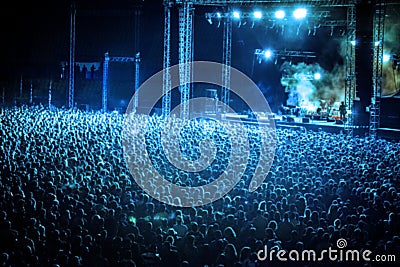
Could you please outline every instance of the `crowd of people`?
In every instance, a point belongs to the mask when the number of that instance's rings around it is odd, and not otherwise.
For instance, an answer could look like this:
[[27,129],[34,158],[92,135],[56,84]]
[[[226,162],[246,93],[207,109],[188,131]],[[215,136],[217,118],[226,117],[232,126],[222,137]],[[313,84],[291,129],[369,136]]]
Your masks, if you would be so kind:
[[[331,247],[337,249],[337,239],[346,239],[348,249],[371,250],[373,254],[396,255],[400,261],[400,197],[399,184],[400,162],[400,143],[395,141],[317,131],[276,128],[277,141],[274,161],[266,178],[259,188],[252,192],[248,191],[252,168],[248,167],[246,174],[228,194],[213,203],[194,207],[171,206],[152,198],[137,185],[125,161],[122,143],[124,115],[116,112],[106,113],[38,107],[2,108],[0,116],[0,174],[0,266],[94,266],[165,267],[196,266],[202,267],[293,266],[316,266],[317,262],[281,262],[274,260],[261,261],[257,253],[266,247],[277,250],[313,250],[317,252]],[[159,153],[157,123],[148,124],[146,147],[152,157],[160,156],[164,165],[166,158]],[[225,158],[216,159],[221,163],[212,165],[214,169],[196,176],[197,183],[210,180],[206,175],[223,172]],[[214,138],[218,151],[230,148],[225,138]],[[173,183],[192,183],[188,177],[183,182],[181,175],[174,175]],[[361,260],[349,263],[353,266],[377,266]],[[346,262],[325,261],[324,266],[345,266]],[[249,140],[259,142],[249,126]],[[256,165],[256,160],[250,159],[248,165]],[[225,157],[226,153],[217,153],[216,157]],[[250,153],[250,157],[257,157],[257,153]]]

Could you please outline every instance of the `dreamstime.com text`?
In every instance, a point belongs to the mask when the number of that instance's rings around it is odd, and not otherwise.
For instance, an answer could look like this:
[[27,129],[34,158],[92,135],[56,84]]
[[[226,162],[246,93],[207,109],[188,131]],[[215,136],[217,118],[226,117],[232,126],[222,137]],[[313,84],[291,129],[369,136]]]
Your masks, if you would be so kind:
[[336,241],[337,248],[330,247],[326,249],[319,252],[310,249],[300,251],[294,250],[287,251],[285,250],[277,250],[273,249],[269,251],[267,246],[265,244],[264,249],[259,250],[257,253],[258,260],[263,261],[273,261],[275,260],[284,262],[289,261],[318,261],[316,262],[330,260],[328,261],[349,262],[355,261],[356,262],[362,261],[371,262],[396,262],[396,255],[373,255],[372,251],[366,249],[361,251],[353,249],[344,249],[347,245],[347,241],[341,238]]

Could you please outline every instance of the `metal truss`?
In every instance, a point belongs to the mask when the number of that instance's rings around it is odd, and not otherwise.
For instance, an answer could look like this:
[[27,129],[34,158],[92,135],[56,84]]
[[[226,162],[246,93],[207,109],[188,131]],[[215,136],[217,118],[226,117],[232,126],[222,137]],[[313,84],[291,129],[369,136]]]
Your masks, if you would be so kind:
[[[282,57],[291,58],[289,57],[296,58],[314,58],[316,57],[315,52],[306,51],[286,50],[271,50],[272,56],[273,57]],[[260,49],[256,49],[254,53],[259,61],[260,62],[265,56],[265,52],[267,51]]]
[[[331,36],[333,36],[335,28],[343,29],[339,33],[343,36],[345,33],[344,29],[345,29],[347,25],[347,19],[333,19],[331,14],[332,12],[328,10],[313,10],[312,14],[308,15],[307,23],[309,32],[308,35],[315,35],[317,30],[318,29],[324,27],[331,27]],[[227,19],[232,17],[232,13],[226,12],[216,12],[212,13],[206,13],[205,16],[206,20],[212,25],[214,21],[219,26],[222,20]],[[284,27],[288,25],[288,21],[284,20],[276,19],[274,12],[267,12],[264,19],[261,19],[261,22],[269,23],[273,26],[270,27],[281,27],[283,32]],[[243,20],[249,19],[253,20],[252,27],[254,26],[255,22],[253,16],[254,16],[253,12],[242,12],[240,21]]]
[[341,20],[326,20],[319,22],[321,23],[315,26],[333,27],[346,27],[347,25],[347,20],[345,19]]
[[138,91],[140,84],[140,78],[139,74],[140,68],[140,60],[141,62],[140,52],[137,52],[135,56],[135,83],[134,100],[134,109],[135,111],[138,107],[138,100],[139,94],[138,96]]
[[346,121],[344,124],[344,128],[351,137],[353,134],[353,130],[354,120],[353,116],[354,99],[356,92],[356,86],[355,63],[355,45],[353,45],[356,37],[356,11],[355,6],[349,6],[347,9],[347,32],[346,47],[345,70],[346,70],[345,77],[345,104],[347,108],[350,112],[348,112]]
[[32,104],[33,102],[33,85],[31,80],[30,87],[30,92],[29,103]]
[[[210,5],[214,6],[219,5],[246,5],[269,4],[277,4],[281,6],[286,5],[300,4],[316,6],[350,6],[355,4],[357,0],[193,0],[189,2],[191,2],[195,5]],[[188,2],[185,0],[177,0],[173,1],[169,0],[165,0],[164,2],[173,2],[177,4],[182,4]]]
[[382,78],[383,53],[384,33],[384,23],[386,12],[386,0],[377,0],[375,8],[376,6],[374,17],[373,25],[374,30],[373,34],[374,38],[373,42],[374,46],[373,63],[373,88],[371,100],[370,113],[370,118],[369,131],[371,136],[376,137],[377,131],[380,125],[380,102],[381,98]]
[[223,113],[227,113],[229,104],[230,96],[230,77],[231,57],[232,35],[232,21],[230,17],[229,17],[224,21],[223,38],[223,55],[222,62],[223,60],[222,75],[222,85],[223,83],[222,92],[222,101],[225,105],[223,108]]
[[133,57],[110,57],[109,61],[110,60],[112,62],[119,62],[123,63],[128,62],[135,62],[136,59]]
[[108,82],[109,62],[110,58],[108,52],[106,52],[104,56],[103,71],[103,75],[102,94],[102,112],[106,112],[107,111],[108,93]]
[[191,77],[192,48],[193,20],[193,6],[192,2],[184,2],[179,9],[179,68],[180,84],[181,102],[180,115],[181,119],[189,119],[189,101],[191,89]]
[[[205,13],[206,20],[207,19],[214,19],[218,20],[232,17],[232,13],[228,12],[218,12],[216,13]],[[308,15],[308,18],[325,18],[330,17],[330,11],[327,10],[323,11],[318,10],[313,12],[313,13]],[[253,18],[253,12],[243,12],[240,14],[241,18],[241,19],[252,18]],[[269,12],[264,16],[270,21],[278,21],[278,19],[270,19],[275,16],[275,12]]]
[[68,108],[72,109],[74,106],[74,94],[75,86],[74,82],[75,78],[75,41],[76,33],[75,29],[76,25],[76,10],[75,3],[74,1],[71,5],[70,24],[70,44],[69,49],[70,47],[69,56],[69,72],[68,93]]
[[[108,101],[109,87],[109,80],[108,76],[109,72],[109,62],[118,62],[122,63],[131,62],[136,62],[136,57],[110,57],[108,52],[106,52],[104,56],[103,69],[103,74],[102,95],[102,112],[107,112]],[[135,82],[135,87],[136,85],[136,80]],[[138,80],[138,75],[137,78]]]
[[163,86],[162,90],[163,94],[162,103],[162,116],[166,116],[170,113],[171,107],[171,83],[169,67],[170,67],[170,15],[171,17],[170,10],[170,6],[165,4],[164,11],[164,44],[163,67]]
[[[51,105],[52,101],[52,80],[50,80],[48,92],[48,106],[51,107],[52,103]],[[2,98],[4,99],[4,97]],[[4,102],[4,100],[2,101]]]
[[[180,65],[179,72],[180,77],[181,107],[181,118],[188,118],[189,112],[189,107],[188,103],[185,104],[189,98],[191,89],[190,78],[191,80],[191,64],[193,48],[192,38],[193,30],[193,15],[194,5],[204,5],[221,6],[225,7],[231,5],[249,5],[270,4],[267,6],[291,6],[301,4],[306,6],[327,7],[347,7],[347,18],[339,20],[332,19],[328,20],[330,13],[329,11],[318,11],[313,15],[322,19],[309,28],[309,35],[313,29],[314,31],[321,26],[327,26],[331,27],[333,33],[333,27],[342,27],[347,29],[341,32],[343,36],[347,32],[346,65],[346,97],[345,102],[351,111],[353,107],[353,99],[355,92],[355,48],[351,44],[355,39],[355,5],[358,0],[333,0],[329,1],[315,0],[302,1],[296,0],[268,0],[264,1],[250,0],[228,0],[224,1],[220,0],[164,0],[164,6],[166,7],[164,29],[164,71],[170,66],[170,15],[169,8],[175,5],[179,6],[179,61]],[[163,85],[163,114],[169,113],[170,107],[170,95],[168,94],[170,86],[170,77],[168,71],[165,71]],[[228,37],[232,34],[225,30],[230,28],[225,26],[224,34],[223,55],[223,63],[228,66],[230,65],[230,41]],[[300,57],[316,57],[308,52],[292,51],[275,51],[275,56]],[[230,81],[230,72],[224,68],[222,76],[224,88],[229,87]],[[225,20],[229,17],[227,12],[223,14],[207,15],[209,19],[220,19],[224,16]],[[349,119],[345,126],[351,132],[353,122],[352,114],[349,114]],[[222,97],[223,102],[228,104],[229,98],[229,92],[224,91]]]
[[282,81],[287,83],[294,82],[299,80],[308,81],[315,80],[314,75],[313,73],[309,73],[303,74],[300,75],[295,73],[296,74],[283,74],[282,77]]

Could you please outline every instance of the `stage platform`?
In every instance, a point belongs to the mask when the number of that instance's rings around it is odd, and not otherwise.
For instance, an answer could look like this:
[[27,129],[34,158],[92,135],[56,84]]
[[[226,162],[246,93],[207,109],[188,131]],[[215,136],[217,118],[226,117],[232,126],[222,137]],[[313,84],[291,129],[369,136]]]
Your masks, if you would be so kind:
[[[272,120],[274,121],[277,128],[285,128],[297,130],[304,130],[304,129],[316,131],[324,131],[332,133],[346,133],[343,122],[339,120],[335,120],[319,119],[318,120],[307,117],[301,117],[272,114],[266,116],[258,116],[259,123],[263,124],[264,123],[268,124]],[[379,128],[377,132],[378,137],[393,140],[400,140],[400,129],[386,128]],[[250,118],[246,115],[229,114],[225,114],[222,119],[228,120],[234,122],[240,120],[244,122],[249,124],[256,123],[256,120],[254,118]],[[363,137],[369,135],[369,126],[353,126],[353,135]]]

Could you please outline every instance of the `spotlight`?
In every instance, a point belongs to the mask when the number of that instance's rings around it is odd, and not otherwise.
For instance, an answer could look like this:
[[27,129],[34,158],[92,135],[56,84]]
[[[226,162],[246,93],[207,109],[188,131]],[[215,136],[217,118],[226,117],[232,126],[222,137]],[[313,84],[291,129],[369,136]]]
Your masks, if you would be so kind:
[[217,18],[221,18],[222,16],[220,12],[217,12],[216,14]]
[[351,41],[351,43],[354,47],[356,45],[356,41],[354,40],[355,41]]
[[389,62],[391,57],[389,54],[383,54],[383,63]]
[[374,45],[377,46],[381,45],[380,44],[380,41],[375,41]]
[[278,19],[284,19],[285,17],[285,11],[283,10],[277,10],[275,13],[275,17]]
[[261,19],[262,17],[263,16],[261,11],[254,11],[253,16],[255,19]]
[[270,59],[272,56],[272,51],[268,49],[268,51],[267,49],[264,53],[264,55],[266,59]]
[[300,8],[296,9],[293,13],[294,18],[297,19],[302,19],[306,17],[307,15],[307,10],[304,8]]
[[233,13],[233,17],[236,19],[240,19],[241,15],[239,11],[234,11]]
[[321,74],[317,72],[317,73],[314,74],[314,80],[320,80],[321,78]]

